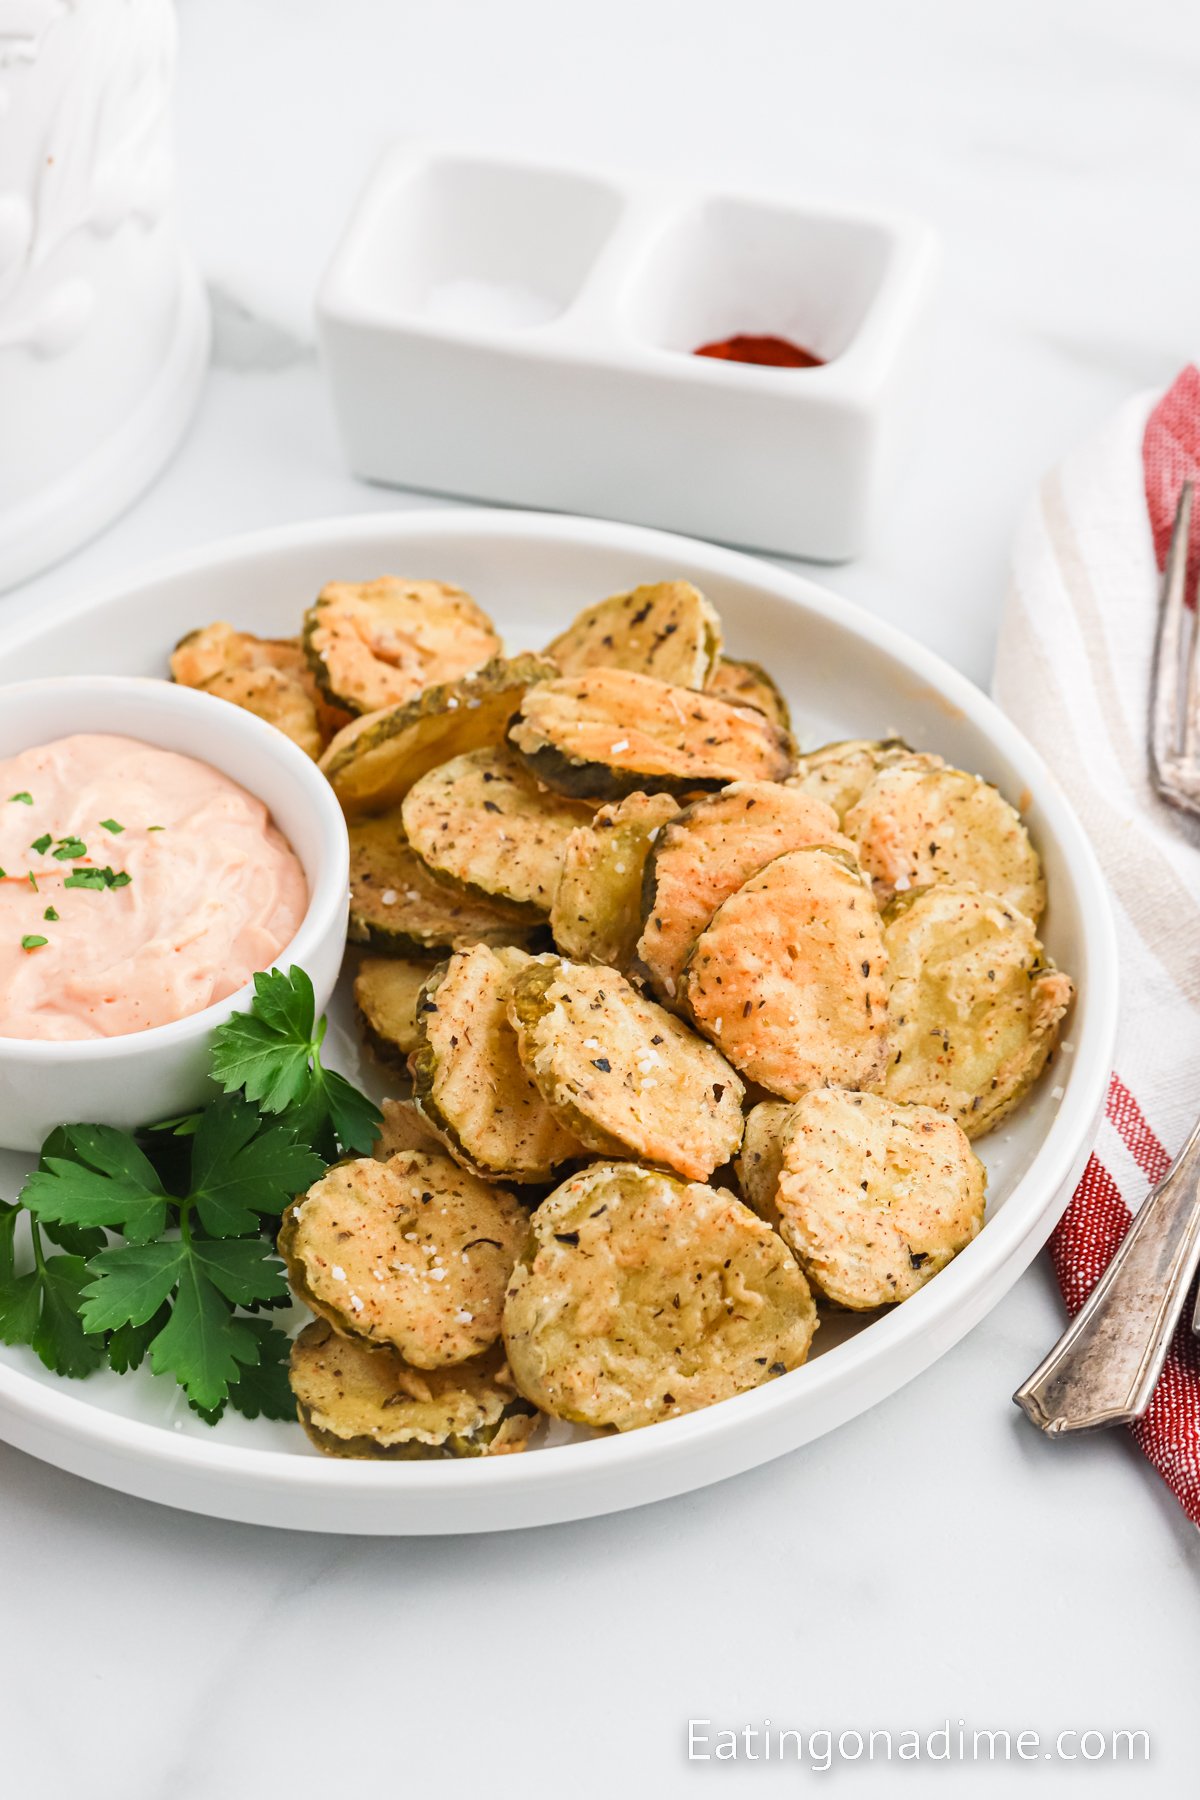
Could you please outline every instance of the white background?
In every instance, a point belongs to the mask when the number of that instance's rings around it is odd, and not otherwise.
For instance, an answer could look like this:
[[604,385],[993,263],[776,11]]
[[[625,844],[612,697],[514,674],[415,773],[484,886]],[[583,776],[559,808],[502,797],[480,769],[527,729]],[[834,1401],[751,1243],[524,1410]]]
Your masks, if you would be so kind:
[[[286,1789],[351,1796],[766,1794],[833,1785],[837,1793],[1195,1792],[1198,1537],[1122,1437],[1046,1446],[1007,1400],[1062,1324],[1054,1283],[1043,1261],[974,1334],[921,1380],[836,1435],[754,1474],[667,1505],[592,1523],[500,1538],[375,1542],[274,1534],[175,1514],[93,1488],[0,1447],[0,1792],[128,1800],[227,1800]],[[605,0],[181,0],[180,179],[192,242],[218,297],[217,361],[193,433],[157,489],[99,543],[0,605],[0,618],[224,532],[330,512],[421,502],[356,485],[343,471],[312,347],[311,293],[359,182],[380,146],[401,133],[913,210],[940,227],[949,253],[929,397],[903,481],[863,561],[829,573],[830,584],[902,624],[986,683],[1008,549],[1022,501],[1043,470],[1132,390],[1169,380],[1200,339],[1200,15],[1190,2],[892,0]],[[1036,1761],[1002,1770],[922,1763],[808,1775],[772,1764],[687,1765],[688,1716],[839,1729],[969,1727],[1150,1729],[1150,1770]]]

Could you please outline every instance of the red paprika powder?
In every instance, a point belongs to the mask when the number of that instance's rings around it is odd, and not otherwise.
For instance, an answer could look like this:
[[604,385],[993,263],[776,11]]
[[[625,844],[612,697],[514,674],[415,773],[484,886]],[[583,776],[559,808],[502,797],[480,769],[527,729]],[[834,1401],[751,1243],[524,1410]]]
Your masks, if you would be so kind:
[[694,355],[763,366],[798,368],[820,366],[824,360],[806,349],[782,337],[766,335],[736,334],[726,339],[707,343],[695,350]]

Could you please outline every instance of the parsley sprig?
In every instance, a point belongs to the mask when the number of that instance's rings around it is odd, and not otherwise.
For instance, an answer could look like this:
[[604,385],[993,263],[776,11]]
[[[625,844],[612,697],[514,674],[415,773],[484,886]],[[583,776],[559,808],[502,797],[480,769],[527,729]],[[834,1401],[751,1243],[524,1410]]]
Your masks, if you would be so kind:
[[380,1115],[374,1105],[341,1075],[324,1067],[321,1058],[327,1020],[315,1018],[315,1000],[311,982],[304,970],[295,967],[287,974],[277,970],[254,975],[255,999],[250,1012],[236,1015],[215,1034],[212,1076],[227,1092],[241,1091],[265,1113],[285,1115],[311,1143],[327,1145],[331,1161],[339,1145],[343,1151],[369,1152],[378,1134]]
[[[147,1362],[153,1374],[177,1380],[193,1409],[214,1424],[228,1405],[250,1417],[292,1418],[295,1409],[286,1378],[288,1338],[263,1314],[287,1302],[288,1292],[282,1265],[273,1250],[274,1230],[283,1208],[345,1150],[370,1148],[379,1126],[379,1111],[352,1085],[320,1063],[325,1021],[316,1021],[312,983],[301,969],[258,976],[251,1013],[235,1016],[214,1035],[213,1076],[224,1091],[201,1111],[137,1135],[102,1125],[65,1125],[51,1134],[15,1205],[0,1204],[0,1341],[29,1344],[52,1372],[79,1379],[106,1365],[120,1375]],[[27,1255],[17,1258],[17,1228],[27,1219]]]

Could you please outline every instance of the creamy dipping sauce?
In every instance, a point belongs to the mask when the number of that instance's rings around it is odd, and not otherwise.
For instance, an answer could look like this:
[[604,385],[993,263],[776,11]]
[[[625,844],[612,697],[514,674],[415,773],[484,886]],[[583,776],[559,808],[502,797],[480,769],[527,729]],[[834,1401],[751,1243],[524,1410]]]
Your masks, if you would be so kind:
[[60,739],[0,761],[0,1037],[70,1041],[125,1035],[187,1017],[230,995],[271,962],[296,934],[308,905],[307,883],[299,860],[271,820],[267,808],[234,781],[198,760],[117,735],[81,734]]

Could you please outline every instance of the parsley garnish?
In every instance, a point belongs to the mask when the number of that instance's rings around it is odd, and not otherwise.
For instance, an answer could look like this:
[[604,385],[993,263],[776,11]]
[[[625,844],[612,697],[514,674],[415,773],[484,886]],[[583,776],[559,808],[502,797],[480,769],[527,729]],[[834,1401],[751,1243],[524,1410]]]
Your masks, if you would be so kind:
[[38,891],[38,886],[36,878],[33,872],[29,871],[27,875],[27,879],[31,887],[35,892]]
[[50,833],[45,833],[37,839],[33,841],[30,847],[39,854],[44,854],[49,848],[53,840]]
[[119,889],[130,884],[132,878],[127,871],[115,872],[109,865],[103,868],[83,866],[74,869],[64,882],[64,888],[82,888],[99,890],[108,889]]
[[165,828],[160,825],[153,825],[146,828],[148,832],[162,832]]
[[59,922],[59,915],[53,906],[48,906],[44,912],[43,917],[46,921],[55,922]]
[[319,1056],[326,1030],[326,1019],[315,1021],[315,1001],[311,981],[303,970],[294,966],[288,974],[275,970],[254,975],[255,997],[250,1013],[236,1014],[213,1035],[212,1074],[226,1092],[241,1090],[266,1113],[301,1117],[308,1141],[327,1145],[332,1134],[344,1151],[369,1152],[379,1132],[380,1116],[377,1108],[339,1074],[324,1067]]
[[[294,1401],[287,1383],[288,1337],[262,1313],[287,1302],[285,1272],[271,1245],[279,1213],[347,1148],[369,1149],[380,1117],[366,1097],[319,1062],[325,1022],[314,1020],[313,987],[302,970],[258,976],[251,1014],[235,1016],[218,1034],[212,1069],[227,1091],[202,1109],[136,1136],[107,1126],[71,1124],[51,1133],[16,1205],[0,1204],[0,1342],[29,1344],[49,1369],[64,1376],[84,1377],[106,1362],[119,1375],[142,1365],[181,1384],[194,1411],[214,1425],[228,1405],[251,1417],[294,1418]],[[22,1215],[28,1220],[29,1268],[18,1274],[14,1233]]]
[[[236,1404],[247,1371],[265,1361],[280,1366],[287,1340],[274,1328],[238,1316],[238,1309],[258,1310],[287,1299],[283,1268],[260,1231],[261,1215],[276,1216],[293,1196],[317,1179],[325,1163],[283,1123],[266,1126],[252,1104],[228,1095],[207,1108],[192,1142],[189,1190],[180,1197],[167,1192],[155,1167],[130,1135],[105,1126],[73,1126],[58,1132],[19,1197],[37,1225],[120,1231],[125,1241],[99,1249],[82,1265],[72,1310],[76,1329],[119,1370],[137,1365],[147,1354],[152,1372],[173,1375],[197,1409],[214,1422],[229,1400]],[[262,1411],[261,1383],[248,1389]]]
[[19,803],[29,805],[33,805],[33,800],[31,794],[26,791],[21,791],[9,796],[9,803]]
[[114,819],[110,818],[98,822],[101,828],[115,834],[123,833],[125,828]]
[[27,952],[32,951],[44,946],[48,943],[48,939],[43,935],[29,934],[21,937],[21,948]]
[[34,1267],[18,1275],[15,1270],[15,1228],[23,1209],[18,1205],[0,1204],[0,1340],[7,1344],[28,1343],[48,1369],[62,1376],[81,1378],[93,1372],[104,1361],[104,1342],[88,1337],[80,1320],[81,1291],[88,1277],[82,1254],[45,1255],[44,1239],[52,1234],[42,1232],[34,1219],[29,1222]]
[[6,879],[6,871],[0,866],[0,880]]
[[62,861],[75,860],[84,857],[88,854],[86,844],[76,837],[69,836],[59,839],[53,852],[54,859]]

